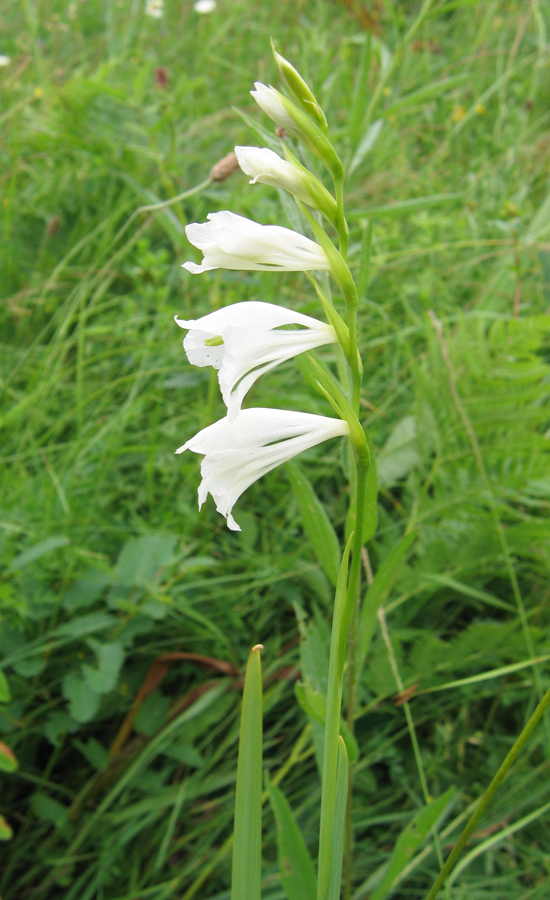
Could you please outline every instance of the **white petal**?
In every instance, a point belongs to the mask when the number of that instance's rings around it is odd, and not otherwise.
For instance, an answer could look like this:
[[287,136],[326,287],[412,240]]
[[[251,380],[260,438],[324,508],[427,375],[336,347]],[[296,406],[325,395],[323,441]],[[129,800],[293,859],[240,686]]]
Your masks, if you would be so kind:
[[204,456],[201,466],[202,479],[198,494],[200,508],[209,492],[213,497],[218,511],[226,517],[230,528],[237,530],[238,526],[231,514],[233,505],[247,488],[264,474],[303,451],[329,438],[350,434],[346,421],[293,411],[266,409],[248,409],[240,412],[232,423],[227,417],[204,429],[179,448],[176,453],[189,449]]

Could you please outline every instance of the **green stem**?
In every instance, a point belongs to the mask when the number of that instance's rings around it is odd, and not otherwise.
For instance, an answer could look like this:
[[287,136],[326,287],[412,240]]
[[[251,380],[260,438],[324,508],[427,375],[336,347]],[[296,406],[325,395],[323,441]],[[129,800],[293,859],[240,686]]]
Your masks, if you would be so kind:
[[471,835],[474,831],[484,813],[507,774],[530,738],[543,715],[550,706],[550,687],[533,713],[527,724],[518,737],[481,799],[475,811],[469,821],[431,889],[426,897],[426,900],[434,900],[460,856]]
[[361,559],[362,538],[367,496],[366,490],[369,459],[366,444],[364,450],[355,448],[357,458],[357,506],[355,530],[344,553],[341,572],[345,570],[345,563],[351,542],[353,542],[352,558],[347,586],[344,591],[339,579],[337,591],[331,639],[327,694],[323,767],[318,875],[318,900],[326,900],[329,883],[332,829],[336,798],[336,773],[342,699],[342,688],[345,654],[351,617],[358,588]]
[[344,211],[343,193],[344,187],[344,177],[337,179],[334,184],[336,197],[337,209],[337,225],[339,237],[339,250],[345,262],[347,258],[349,235],[349,229],[345,218]]

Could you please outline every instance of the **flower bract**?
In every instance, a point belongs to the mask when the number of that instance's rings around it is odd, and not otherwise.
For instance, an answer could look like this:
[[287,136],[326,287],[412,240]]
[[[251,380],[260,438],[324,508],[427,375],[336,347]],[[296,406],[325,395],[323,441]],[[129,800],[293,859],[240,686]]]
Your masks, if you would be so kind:
[[199,510],[209,494],[213,497],[217,511],[226,517],[228,527],[236,532],[241,530],[232,515],[232,508],[244,491],[263,475],[302,452],[328,439],[349,434],[349,425],[343,420],[294,411],[264,408],[242,410],[232,422],[226,417],[205,428],[179,448],[175,453],[181,453],[188,449],[204,456],[201,465],[201,481],[198,491]]
[[[338,341],[332,326],[287,308],[259,301],[250,301],[235,304],[213,312],[197,320],[185,320],[175,317],[176,324],[189,331],[182,343],[190,363],[199,366],[211,365],[218,370],[218,377],[223,399],[228,409],[228,417],[233,420],[238,413],[245,395],[259,377],[279,364],[301,353],[322,345]],[[287,326],[299,326],[290,331]]]
[[194,274],[218,268],[238,270],[277,271],[294,271],[329,270],[330,264],[327,256],[318,244],[301,234],[290,229],[274,225],[263,225],[228,211],[207,214],[207,223],[194,223],[186,226],[186,235],[191,244],[202,250],[204,257],[201,266],[189,261],[182,266]]

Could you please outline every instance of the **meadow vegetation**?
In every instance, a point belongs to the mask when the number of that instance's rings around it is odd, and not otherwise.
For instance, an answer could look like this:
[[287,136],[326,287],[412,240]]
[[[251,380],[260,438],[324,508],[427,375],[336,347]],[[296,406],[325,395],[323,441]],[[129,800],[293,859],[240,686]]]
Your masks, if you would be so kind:
[[[166,0],[163,18],[147,17],[142,0],[5,0],[0,11],[0,51],[12,60],[0,70],[1,341],[0,364],[2,447],[0,534],[0,738],[18,758],[17,770],[3,751],[0,812],[14,836],[0,846],[1,900],[224,900],[229,897],[233,807],[243,670],[251,646],[264,644],[264,765],[289,801],[313,855],[318,833],[320,724],[295,699],[298,682],[324,691],[333,590],[328,560],[316,557],[304,524],[304,476],[322,500],[341,540],[345,523],[346,454],[336,442],[319,446],[290,467],[274,470],[245,493],[235,511],[243,533],[231,534],[210,501],[197,513],[198,458],[173,451],[224,412],[214,373],[188,365],[173,317],[195,318],[230,302],[256,298],[319,315],[304,275],[217,271],[193,278],[179,266],[197,255],[185,239],[184,226],[225,208],[264,223],[288,225],[276,189],[250,186],[239,170],[222,182],[210,181],[209,170],[234,147],[275,139],[249,94],[254,81],[274,82],[270,37],[315,88],[348,171],[346,202],[351,228],[349,266],[360,274],[365,232],[373,223],[369,279],[361,276],[360,341],[365,367],[362,411],[376,447],[380,482],[378,529],[365,558],[363,595],[369,594],[360,630],[354,713],[354,859],[346,890],[353,899],[424,898],[468,815],[549,685],[550,643],[550,197],[549,10],[540,0],[425,0],[426,14],[416,33],[408,32],[421,3],[331,1],[219,4],[210,15],[198,15],[189,1]],[[547,897],[550,872],[550,719],[547,715],[485,815],[446,891],[445,900],[535,900]],[[247,403],[331,414],[295,359],[257,383]],[[277,862],[275,821],[265,803],[263,893],[265,900],[284,898]],[[436,837],[407,827],[427,801],[449,792]],[[400,864],[383,880],[402,834]],[[180,203],[134,213],[184,194]]]

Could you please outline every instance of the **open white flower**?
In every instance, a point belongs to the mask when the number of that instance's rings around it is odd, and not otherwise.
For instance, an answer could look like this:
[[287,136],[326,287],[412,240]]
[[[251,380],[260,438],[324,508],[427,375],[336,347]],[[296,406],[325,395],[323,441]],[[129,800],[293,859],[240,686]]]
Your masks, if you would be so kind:
[[[239,412],[245,395],[259,377],[279,364],[301,353],[338,340],[332,326],[300,313],[272,304],[256,301],[238,303],[221,309],[196,320],[183,320],[175,317],[176,324],[189,331],[182,343],[190,363],[199,366],[211,365],[219,370],[218,377],[223,399],[228,409],[228,418],[232,421]],[[287,330],[289,325],[301,326],[295,330]]]
[[318,244],[299,233],[280,226],[263,225],[228,211],[207,214],[207,223],[194,223],[186,226],[186,235],[191,244],[203,251],[204,258],[201,266],[189,261],[182,266],[194,274],[218,268],[238,270],[275,271],[295,271],[330,270],[329,258]]
[[302,452],[328,439],[349,434],[349,425],[343,420],[295,411],[261,408],[242,410],[232,423],[227,416],[202,430],[177,450],[178,454],[188,449],[204,456],[201,465],[202,480],[198,490],[199,510],[209,494],[213,497],[217,511],[226,517],[228,527],[236,532],[241,530],[232,515],[232,508],[244,491],[263,475]]

